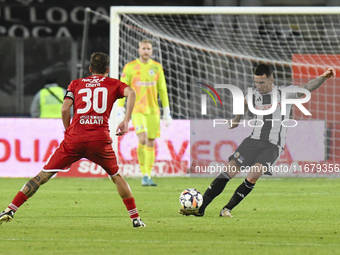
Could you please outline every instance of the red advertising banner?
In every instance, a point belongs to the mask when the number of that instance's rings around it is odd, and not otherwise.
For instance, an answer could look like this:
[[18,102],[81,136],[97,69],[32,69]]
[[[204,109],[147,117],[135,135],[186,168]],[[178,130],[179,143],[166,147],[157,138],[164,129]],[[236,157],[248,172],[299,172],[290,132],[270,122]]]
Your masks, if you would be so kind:
[[64,130],[62,122],[60,119],[33,119],[11,118],[0,118],[0,177],[33,177],[40,171],[48,158],[54,151],[62,140],[64,135]]
[[[204,128],[209,120],[197,120],[201,122],[195,130],[190,130],[190,120],[175,120],[168,128],[162,125],[161,138],[156,139],[156,160],[153,172],[153,176],[186,176],[189,169],[195,171],[195,165],[202,165],[202,161],[207,167],[218,164],[222,166],[227,164],[228,158],[235,149],[250,132],[249,127],[241,127],[231,130],[222,125],[217,126],[214,134],[207,133]],[[60,119],[1,118],[0,123],[0,177],[33,177],[40,171],[48,158],[62,140],[64,135],[64,130]],[[311,176],[315,174],[327,176],[339,175],[340,163],[327,159],[325,139],[325,133],[326,129],[324,121],[299,121],[298,126],[289,128],[286,143],[286,148],[282,154],[277,165],[282,167],[287,166],[297,168],[291,172],[278,171],[274,176]],[[118,151],[118,161],[122,176],[136,177],[141,176],[137,158],[136,150],[138,143],[137,137],[131,125],[129,132],[123,136],[119,138]],[[58,177],[100,177],[107,178],[106,172],[99,166],[83,158],[72,165],[70,171],[66,173],[59,173]]]
[[[50,155],[58,146],[63,139],[64,135],[64,128],[60,119],[39,119],[17,118],[0,118],[0,177],[33,177],[40,171]],[[153,172],[154,176],[181,176],[185,175],[189,165],[190,156],[189,151],[189,139],[190,125],[188,120],[174,120],[170,127],[161,126],[161,138],[156,139],[156,160]],[[136,154],[136,150],[138,143],[137,137],[130,122],[130,128],[128,133],[119,138],[118,155],[118,159],[121,173],[125,176],[141,176]],[[85,159],[72,164],[70,171],[66,173],[58,173],[58,176],[75,177],[107,177],[107,175],[101,167]]]

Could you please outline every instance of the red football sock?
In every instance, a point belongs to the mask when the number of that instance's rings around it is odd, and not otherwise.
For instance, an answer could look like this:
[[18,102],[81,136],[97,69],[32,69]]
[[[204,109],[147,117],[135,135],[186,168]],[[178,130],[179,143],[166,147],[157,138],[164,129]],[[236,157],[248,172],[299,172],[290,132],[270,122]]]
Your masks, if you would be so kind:
[[133,219],[139,217],[138,210],[137,210],[134,198],[133,197],[131,198],[123,199],[123,201],[129,213],[131,219]]
[[12,202],[8,207],[9,208],[14,211],[18,211],[17,210],[23,203],[27,201],[28,198],[27,197],[23,192],[19,191],[15,197]]

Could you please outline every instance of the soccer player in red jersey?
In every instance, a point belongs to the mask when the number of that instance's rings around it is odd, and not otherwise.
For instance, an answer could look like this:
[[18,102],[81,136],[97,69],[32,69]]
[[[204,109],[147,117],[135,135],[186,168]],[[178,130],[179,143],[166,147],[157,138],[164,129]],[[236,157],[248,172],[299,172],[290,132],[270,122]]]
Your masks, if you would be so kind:
[[[116,156],[112,148],[112,140],[109,133],[109,129],[108,120],[114,103],[118,98],[127,97],[127,105],[125,118],[118,126],[116,130],[116,135],[124,135],[128,130],[128,125],[135,102],[136,95],[133,89],[116,79],[108,78],[109,68],[109,59],[108,55],[100,52],[92,53],[90,68],[91,76],[84,78],[73,80],[68,87],[62,106],[62,119],[65,129],[65,137],[59,146],[47,161],[41,172],[36,176],[27,182],[14,198],[12,202],[0,216],[0,223],[10,221],[19,207],[29,198],[34,195],[41,185],[45,183],[55,174],[60,171],[68,171],[71,164],[82,158],[86,158],[99,165],[109,174],[112,180],[116,185],[118,192],[122,199],[130,215],[134,228],[147,226],[142,221],[139,216],[131,190],[128,184],[119,173],[119,168],[117,164]],[[70,109],[72,105],[74,108],[74,117],[71,123]]]

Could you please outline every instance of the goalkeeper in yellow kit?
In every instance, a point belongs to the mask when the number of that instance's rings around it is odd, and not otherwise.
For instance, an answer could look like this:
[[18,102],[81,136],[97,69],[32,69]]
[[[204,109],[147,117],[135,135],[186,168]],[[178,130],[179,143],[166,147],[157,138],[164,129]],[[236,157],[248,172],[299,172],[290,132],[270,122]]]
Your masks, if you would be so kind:
[[[151,41],[147,40],[142,40],[139,44],[138,52],[140,56],[139,58],[126,64],[122,72],[121,81],[132,87],[136,93],[136,100],[134,109],[132,115],[132,119],[133,125],[138,137],[139,143],[137,149],[137,154],[140,167],[143,176],[142,183],[143,186],[158,186],[151,180],[151,173],[155,160],[155,138],[160,137],[160,111],[158,101],[158,93],[160,97],[163,109],[163,120],[167,126],[171,124],[172,120],[170,113],[168,94],[163,69],[161,64],[151,59],[153,50]],[[125,98],[118,100],[118,124],[124,118],[125,114],[125,107],[124,109]]]

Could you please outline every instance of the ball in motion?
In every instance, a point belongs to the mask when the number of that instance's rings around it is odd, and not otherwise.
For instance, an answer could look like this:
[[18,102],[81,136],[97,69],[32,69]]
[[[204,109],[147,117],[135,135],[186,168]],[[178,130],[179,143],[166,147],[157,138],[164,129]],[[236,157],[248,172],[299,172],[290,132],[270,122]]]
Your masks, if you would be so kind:
[[185,189],[181,194],[179,200],[181,205],[183,209],[188,210],[198,210],[201,206],[203,203],[203,197],[199,191],[193,188],[187,188],[189,189]]

